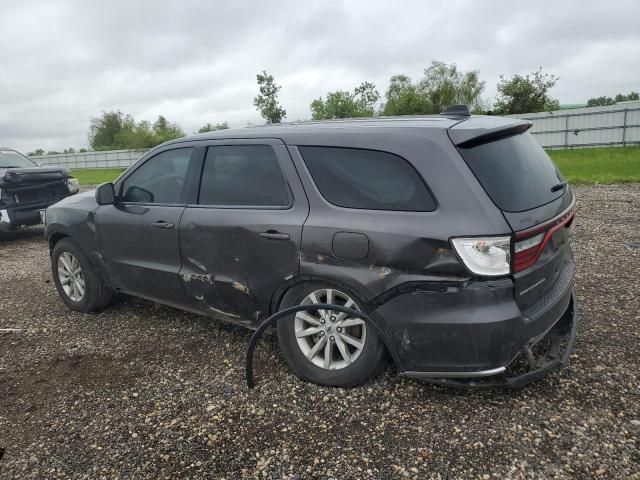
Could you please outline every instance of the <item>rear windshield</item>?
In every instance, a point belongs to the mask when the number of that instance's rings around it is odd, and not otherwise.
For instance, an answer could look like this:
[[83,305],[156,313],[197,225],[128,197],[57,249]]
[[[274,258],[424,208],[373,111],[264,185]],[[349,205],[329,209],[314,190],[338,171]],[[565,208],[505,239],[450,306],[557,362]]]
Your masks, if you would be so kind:
[[460,153],[493,201],[502,211],[519,212],[532,209],[553,201],[563,195],[565,189],[558,187],[551,189],[564,181],[553,162],[529,132],[523,133],[467,148],[459,148]]
[[27,168],[36,166],[33,162],[26,157],[19,153],[15,151],[11,150],[4,150],[0,149],[0,168]]

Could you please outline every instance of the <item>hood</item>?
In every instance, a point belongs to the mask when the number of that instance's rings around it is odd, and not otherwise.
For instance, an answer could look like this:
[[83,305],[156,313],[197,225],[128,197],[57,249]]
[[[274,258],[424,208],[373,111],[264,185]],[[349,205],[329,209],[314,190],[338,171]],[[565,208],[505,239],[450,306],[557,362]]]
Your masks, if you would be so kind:
[[55,204],[56,207],[62,207],[84,203],[95,203],[95,189],[93,190],[89,190],[82,192],[66,197]]
[[69,177],[69,170],[63,167],[30,167],[26,168],[0,168],[0,184],[16,184],[35,183],[53,181],[65,179]]

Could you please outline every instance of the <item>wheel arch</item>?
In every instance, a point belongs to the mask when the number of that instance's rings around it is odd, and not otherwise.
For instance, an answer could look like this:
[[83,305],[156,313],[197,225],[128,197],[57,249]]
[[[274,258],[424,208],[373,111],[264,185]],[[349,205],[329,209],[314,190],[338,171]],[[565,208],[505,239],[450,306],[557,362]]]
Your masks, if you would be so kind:
[[305,275],[303,276],[297,276],[284,281],[277,287],[272,296],[269,314],[272,315],[280,309],[282,301],[287,293],[294,288],[298,288],[304,284],[315,283],[326,283],[332,285],[337,288],[341,288],[346,289],[352,292],[367,306],[367,302],[362,299],[366,298],[360,288],[355,288],[351,285],[345,282],[328,277],[313,275]]
[[49,247],[49,251],[50,255],[52,253],[55,246],[59,241],[65,238],[70,238],[70,236],[66,233],[60,231],[56,231],[49,235],[47,239]]
[[[270,309],[269,315],[272,315],[279,311],[283,300],[286,294],[294,288],[298,288],[306,284],[317,283],[325,283],[333,286],[337,289],[343,288],[354,293],[360,299],[364,298],[359,290],[344,282],[331,278],[320,276],[307,275],[303,276],[295,277],[281,283],[273,294]],[[385,348],[392,360],[397,370],[401,372],[402,364],[401,359],[393,347],[388,335],[384,330],[384,328],[380,328],[381,333],[381,340]],[[383,322],[378,321],[374,310],[378,307],[373,307],[369,301],[361,300],[363,303],[363,310],[372,320],[382,327]]]

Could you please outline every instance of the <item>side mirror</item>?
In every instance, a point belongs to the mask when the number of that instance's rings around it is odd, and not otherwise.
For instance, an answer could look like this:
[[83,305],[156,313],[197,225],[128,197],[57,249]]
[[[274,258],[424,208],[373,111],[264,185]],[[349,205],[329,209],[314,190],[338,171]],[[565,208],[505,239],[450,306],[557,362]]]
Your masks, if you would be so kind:
[[100,205],[110,205],[114,204],[115,200],[115,192],[113,184],[109,182],[110,183],[102,183],[96,188],[95,195],[96,202]]

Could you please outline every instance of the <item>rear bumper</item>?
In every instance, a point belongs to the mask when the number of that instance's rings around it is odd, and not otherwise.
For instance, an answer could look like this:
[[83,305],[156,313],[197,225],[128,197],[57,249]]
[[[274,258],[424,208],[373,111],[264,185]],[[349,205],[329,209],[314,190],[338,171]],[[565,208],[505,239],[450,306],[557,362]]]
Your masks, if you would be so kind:
[[[551,372],[567,366],[576,341],[578,313],[574,294],[572,294],[571,301],[565,312],[551,329],[539,338],[533,338],[508,366],[480,372],[473,372],[461,373],[457,375],[444,372],[439,375],[435,376],[430,372],[403,372],[404,376],[423,380],[433,383],[439,383],[456,386],[469,387],[480,387],[503,386],[518,388],[543,378]],[[535,349],[540,345],[540,350]]]
[[573,293],[573,262],[567,261],[562,268],[554,285],[534,305],[521,312],[514,299],[513,282],[509,279],[475,283],[457,288],[448,288],[445,292],[419,291],[397,296],[370,314],[386,333],[385,342],[395,360],[401,375],[441,383],[467,385],[504,385],[517,387],[541,378],[551,371],[566,365],[575,341],[577,324],[577,307]]
[[9,231],[19,226],[25,226],[34,225],[42,223],[40,211],[46,209],[51,203],[44,203],[32,204],[25,206],[13,206],[0,209],[0,231]]

